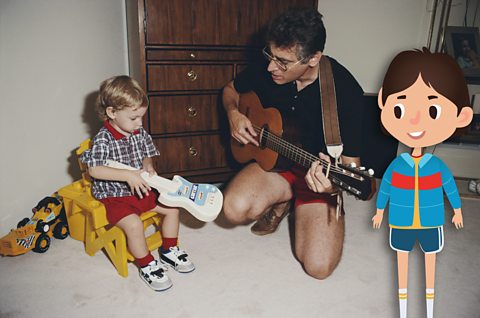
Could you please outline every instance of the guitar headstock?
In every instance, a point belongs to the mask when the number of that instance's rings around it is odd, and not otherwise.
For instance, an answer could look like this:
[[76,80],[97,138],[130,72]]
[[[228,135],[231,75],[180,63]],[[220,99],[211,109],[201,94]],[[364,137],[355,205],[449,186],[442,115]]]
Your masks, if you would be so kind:
[[330,171],[330,179],[335,185],[360,199],[365,201],[371,199],[375,193],[376,189],[376,183],[373,170],[362,167],[357,167],[353,165],[347,165],[339,164],[338,167],[332,168]]

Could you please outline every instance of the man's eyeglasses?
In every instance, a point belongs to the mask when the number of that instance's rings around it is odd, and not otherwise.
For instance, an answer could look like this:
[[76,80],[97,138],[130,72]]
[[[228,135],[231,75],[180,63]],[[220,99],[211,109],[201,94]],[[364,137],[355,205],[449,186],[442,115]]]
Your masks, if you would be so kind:
[[276,57],[272,56],[267,50],[267,46],[262,49],[262,52],[265,58],[270,62],[273,60],[278,67],[284,72],[298,64],[307,59],[305,58],[299,60],[290,65],[281,61]]

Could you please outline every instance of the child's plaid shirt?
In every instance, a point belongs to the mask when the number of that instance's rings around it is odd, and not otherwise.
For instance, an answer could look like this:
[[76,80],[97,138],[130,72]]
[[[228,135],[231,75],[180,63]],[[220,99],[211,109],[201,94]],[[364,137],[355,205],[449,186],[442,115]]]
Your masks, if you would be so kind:
[[[93,139],[93,143],[92,147],[84,152],[81,156],[80,160],[85,163],[88,167],[105,166],[107,159],[114,160],[138,169],[142,168],[143,158],[156,156],[160,154],[153,143],[151,136],[142,127],[127,137],[117,131],[106,121],[104,125]],[[130,188],[126,182],[99,180],[92,177],[92,194],[97,199],[101,199],[109,197],[121,197],[134,195],[130,192]]]

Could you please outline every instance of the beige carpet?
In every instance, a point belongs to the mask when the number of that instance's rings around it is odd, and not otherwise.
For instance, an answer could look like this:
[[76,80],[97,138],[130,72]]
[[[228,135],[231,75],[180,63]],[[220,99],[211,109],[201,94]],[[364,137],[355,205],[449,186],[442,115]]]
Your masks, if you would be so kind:
[[[207,224],[199,223],[187,214],[182,216],[181,237],[182,246],[188,250],[198,268],[192,273],[183,275],[169,270],[174,286],[166,292],[156,294],[141,282],[134,264],[129,265],[129,278],[121,278],[102,252],[90,257],[84,252],[82,243],[69,238],[63,241],[53,239],[50,249],[44,254],[28,253],[19,257],[0,257],[0,318],[60,317],[239,317],[398,317],[396,266],[395,253],[389,248],[387,226],[374,232],[370,220],[374,212],[374,201],[362,202],[346,197],[347,231],[342,261],[333,276],[324,281],[318,281],[307,276],[292,255],[288,224],[284,221],[277,233],[262,238],[250,234],[249,226],[231,227],[220,217],[216,222]],[[435,317],[480,318],[480,199],[463,199],[465,228],[458,232],[449,222],[445,226],[445,247],[437,259]],[[410,317],[425,317],[423,254],[417,246],[410,256],[410,266],[408,310]],[[450,219],[451,209],[446,215]]]

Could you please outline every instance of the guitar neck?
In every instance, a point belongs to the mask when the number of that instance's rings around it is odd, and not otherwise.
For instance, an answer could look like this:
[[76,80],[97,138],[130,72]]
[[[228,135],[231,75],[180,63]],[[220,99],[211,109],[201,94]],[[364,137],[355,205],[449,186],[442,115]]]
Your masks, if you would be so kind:
[[254,127],[255,131],[259,134],[260,145],[263,147],[266,147],[274,151],[288,159],[308,169],[314,161],[319,161],[324,166],[329,164],[327,161],[313,155],[299,147],[266,130],[259,127]]
[[[175,182],[165,178],[158,176],[159,175],[150,176],[149,173],[145,171],[141,173],[141,177],[148,183],[150,187],[156,188],[159,192],[175,192],[178,187]],[[112,168],[130,170],[139,170],[132,167],[113,160],[107,160],[107,166]]]

